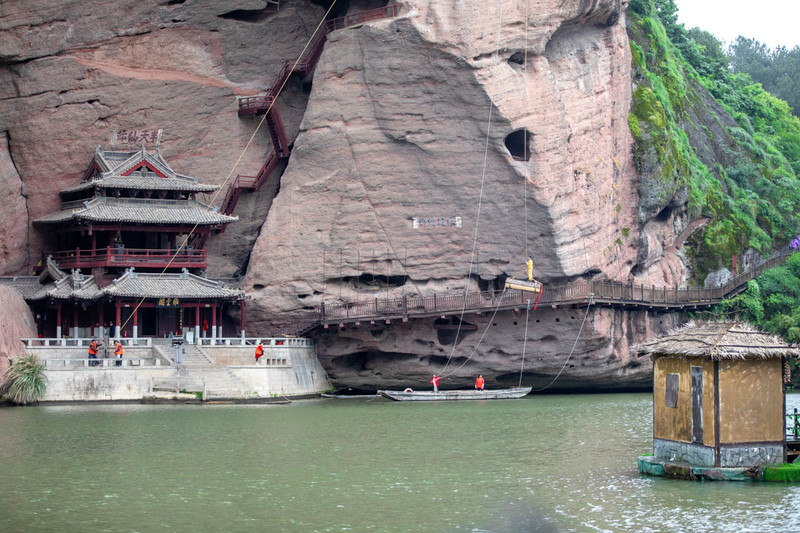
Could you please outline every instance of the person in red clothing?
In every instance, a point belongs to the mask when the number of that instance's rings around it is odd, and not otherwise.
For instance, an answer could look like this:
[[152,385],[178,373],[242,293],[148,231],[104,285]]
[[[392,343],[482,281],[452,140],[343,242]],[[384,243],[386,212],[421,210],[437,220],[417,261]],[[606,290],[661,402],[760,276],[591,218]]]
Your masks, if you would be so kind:
[[115,366],[122,366],[123,350],[122,344],[119,339],[115,339],[115,350],[114,354],[116,359]]
[[88,358],[90,359],[89,366],[97,366],[99,361],[96,361],[98,352],[98,343],[96,339],[93,339],[90,343],[88,349]]
[[475,389],[476,389],[482,392],[484,388],[485,381],[481,373],[476,380],[475,385]]
[[438,393],[438,388],[439,382],[441,378],[434,374],[431,380],[431,382],[433,387],[434,393]]
[[260,341],[255,350],[255,356],[256,364],[259,364],[259,360],[263,355],[263,345]]

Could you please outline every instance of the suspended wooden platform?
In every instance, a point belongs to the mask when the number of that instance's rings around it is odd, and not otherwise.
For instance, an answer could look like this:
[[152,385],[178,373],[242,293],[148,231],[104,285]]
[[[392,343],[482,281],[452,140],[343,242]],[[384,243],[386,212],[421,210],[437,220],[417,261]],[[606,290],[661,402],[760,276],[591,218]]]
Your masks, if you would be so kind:
[[535,280],[523,280],[512,278],[507,278],[505,282],[505,288],[529,292],[539,293],[541,291],[542,285],[541,283]]
[[377,391],[384,397],[396,401],[442,401],[465,400],[514,399],[523,398],[532,391],[532,387],[520,387],[522,388],[494,389],[481,391],[475,390],[440,390],[439,392],[427,391],[401,391],[381,390]]

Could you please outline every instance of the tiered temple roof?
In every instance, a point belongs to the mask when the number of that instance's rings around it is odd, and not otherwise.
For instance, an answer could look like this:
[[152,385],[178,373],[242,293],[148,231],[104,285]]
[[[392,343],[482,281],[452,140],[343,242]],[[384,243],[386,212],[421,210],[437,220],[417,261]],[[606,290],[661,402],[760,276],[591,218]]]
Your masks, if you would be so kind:
[[[236,222],[237,217],[220,214],[217,209],[192,199],[195,193],[206,193],[218,190],[220,186],[201,184],[198,179],[178,174],[172,169],[158,152],[148,152],[143,146],[140,150],[130,152],[104,151],[98,148],[82,182],[61,191],[62,196],[75,198],[75,193],[85,192],[93,194],[82,199],[64,202],[60,210],[35,220],[35,224],[58,224],[69,222],[97,224],[108,223],[215,226]],[[177,199],[163,199],[164,195],[171,192]]]
[[78,269],[68,274],[57,268],[52,262],[48,261],[47,267],[40,276],[0,277],[0,284],[11,286],[23,295],[24,299],[30,301],[47,299],[64,300],[97,300],[104,297],[125,298],[143,298],[156,299],[161,298],[233,300],[242,300],[245,296],[244,291],[229,287],[223,282],[204,278],[190,273],[184,269],[181,273],[141,273],[130,269],[106,287],[99,288],[93,276],[84,275]]
[[35,220],[35,224],[55,224],[70,221],[84,221],[94,223],[116,223],[114,222],[141,224],[175,224],[190,225],[197,224],[201,226],[225,224],[237,221],[237,217],[220,214],[216,209],[194,200],[162,200],[135,198],[96,197],[91,200],[65,203],[60,210]]
[[189,273],[185,269],[180,273],[166,273],[162,274],[150,273],[138,273],[130,269],[110,285],[103,289],[104,293],[111,296],[140,298],[145,297],[149,298],[210,299],[233,299],[238,300],[244,298],[244,291],[227,287],[223,282],[208,279]]
[[85,174],[84,180],[80,184],[60,191],[64,194],[93,188],[102,189],[172,190],[194,192],[212,192],[218,190],[220,186],[199,183],[199,179],[179,174],[174,171],[158,152],[149,152],[143,147],[137,151],[104,151],[98,147],[91,165]]

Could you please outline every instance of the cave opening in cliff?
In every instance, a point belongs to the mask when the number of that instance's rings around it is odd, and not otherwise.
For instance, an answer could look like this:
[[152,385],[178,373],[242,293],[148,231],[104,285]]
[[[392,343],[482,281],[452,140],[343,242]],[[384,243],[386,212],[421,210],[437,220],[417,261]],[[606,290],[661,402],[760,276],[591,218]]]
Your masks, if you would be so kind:
[[525,56],[524,52],[516,52],[508,58],[508,63],[512,65],[524,65],[525,60]]
[[459,318],[453,316],[449,317],[436,319],[433,326],[437,333],[437,339],[440,345],[456,345],[460,343],[470,334],[477,330],[477,326],[468,322],[460,320]]
[[406,276],[388,275],[390,276],[384,275],[364,273],[356,278],[351,278],[356,289],[372,290],[376,290],[384,288],[401,287],[406,283]]
[[531,141],[533,134],[528,130],[523,128],[510,133],[505,139],[505,145],[514,160],[527,161],[530,159],[531,149]]
[[259,23],[278,12],[274,4],[270,4],[268,3],[266,7],[259,9],[237,9],[218,15],[219,18],[233,20],[250,23]]

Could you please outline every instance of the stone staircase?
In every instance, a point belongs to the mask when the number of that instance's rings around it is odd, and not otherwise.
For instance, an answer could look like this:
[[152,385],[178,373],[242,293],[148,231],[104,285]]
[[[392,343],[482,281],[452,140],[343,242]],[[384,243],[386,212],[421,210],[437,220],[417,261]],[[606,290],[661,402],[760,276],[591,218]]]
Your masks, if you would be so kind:
[[197,366],[193,366],[183,365],[179,372],[182,381],[195,384],[204,384],[205,387],[206,399],[240,399],[249,396],[243,383],[234,376],[232,372],[225,367],[210,365],[205,366],[201,365]]
[[201,348],[196,345],[188,344],[183,344],[183,366],[198,367],[209,367],[214,366],[210,358],[203,352]]

